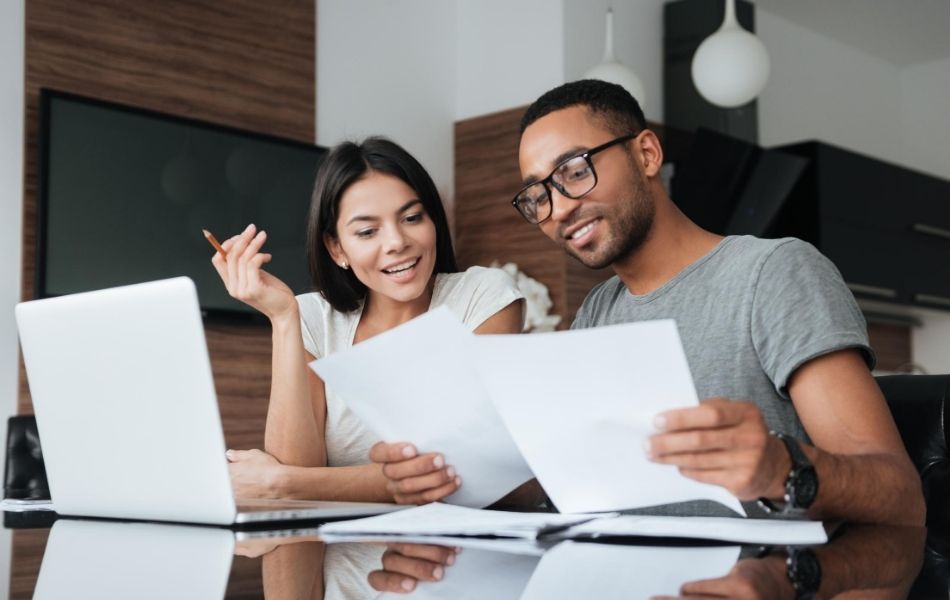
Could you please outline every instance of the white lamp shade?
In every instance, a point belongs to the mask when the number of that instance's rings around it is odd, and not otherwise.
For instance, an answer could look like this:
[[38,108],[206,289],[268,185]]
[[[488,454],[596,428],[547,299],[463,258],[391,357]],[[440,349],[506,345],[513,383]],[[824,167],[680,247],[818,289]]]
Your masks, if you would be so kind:
[[643,84],[635,73],[631,69],[618,62],[613,61],[602,63],[592,68],[585,73],[584,77],[587,79],[596,79],[617,84],[625,88],[637,101],[643,110],[645,103],[645,89]]
[[768,80],[770,69],[770,60],[764,44],[754,35],[738,26],[734,27],[724,26],[701,43],[693,58],[691,67],[692,77],[699,92],[706,100],[718,106],[730,108],[740,106],[750,102],[758,96],[764,88]]

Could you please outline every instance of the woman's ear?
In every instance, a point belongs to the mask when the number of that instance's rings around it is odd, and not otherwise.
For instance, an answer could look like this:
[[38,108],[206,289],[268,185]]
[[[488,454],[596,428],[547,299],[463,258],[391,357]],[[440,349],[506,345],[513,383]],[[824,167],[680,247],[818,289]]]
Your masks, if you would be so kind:
[[344,269],[348,267],[348,262],[338,238],[328,233],[323,235],[323,242],[333,261],[339,266]]

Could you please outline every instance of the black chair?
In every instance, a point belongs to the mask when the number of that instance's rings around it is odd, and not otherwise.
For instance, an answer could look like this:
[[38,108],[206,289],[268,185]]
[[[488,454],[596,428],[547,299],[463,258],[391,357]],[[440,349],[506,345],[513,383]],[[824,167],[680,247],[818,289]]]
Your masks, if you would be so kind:
[[877,377],[877,381],[887,401],[905,446],[921,477],[927,508],[927,529],[950,540],[950,457],[948,453],[948,415],[946,407],[950,393],[950,375],[894,375]]
[[948,455],[948,415],[946,407],[950,390],[950,375],[895,375],[878,377],[877,380],[890,408],[904,444],[921,477],[926,502],[928,535],[923,568],[910,593],[910,597],[947,598],[950,585],[950,459]]
[[30,415],[11,416],[8,421],[5,471],[4,480],[4,497],[12,499],[49,499],[50,495],[35,417]]

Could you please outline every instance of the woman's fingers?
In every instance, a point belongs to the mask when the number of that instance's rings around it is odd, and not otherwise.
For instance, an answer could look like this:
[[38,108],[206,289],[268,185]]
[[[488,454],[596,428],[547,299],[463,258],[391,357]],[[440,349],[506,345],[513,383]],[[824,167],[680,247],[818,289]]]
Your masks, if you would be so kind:
[[400,494],[404,495],[414,493],[423,492],[430,489],[439,487],[455,480],[456,474],[455,469],[450,466],[438,471],[421,476],[409,477],[397,480],[390,480],[387,484],[387,489],[395,495]]
[[454,480],[441,486],[435,488],[431,488],[422,492],[407,494],[394,494],[395,501],[399,504],[425,504],[438,501],[448,496],[457,491],[461,484],[461,477],[455,476]]

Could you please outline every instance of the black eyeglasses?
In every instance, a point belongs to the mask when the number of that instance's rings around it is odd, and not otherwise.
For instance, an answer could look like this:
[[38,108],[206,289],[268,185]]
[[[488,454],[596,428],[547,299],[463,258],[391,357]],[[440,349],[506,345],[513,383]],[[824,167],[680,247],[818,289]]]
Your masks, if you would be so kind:
[[512,204],[530,224],[539,224],[550,218],[552,211],[551,191],[549,185],[554,187],[563,195],[572,199],[579,199],[591,191],[597,184],[597,175],[593,165],[592,156],[615,145],[636,138],[640,133],[632,133],[614,139],[580,154],[568,158],[560,162],[547,177],[539,181],[529,184],[520,190],[512,200]]

